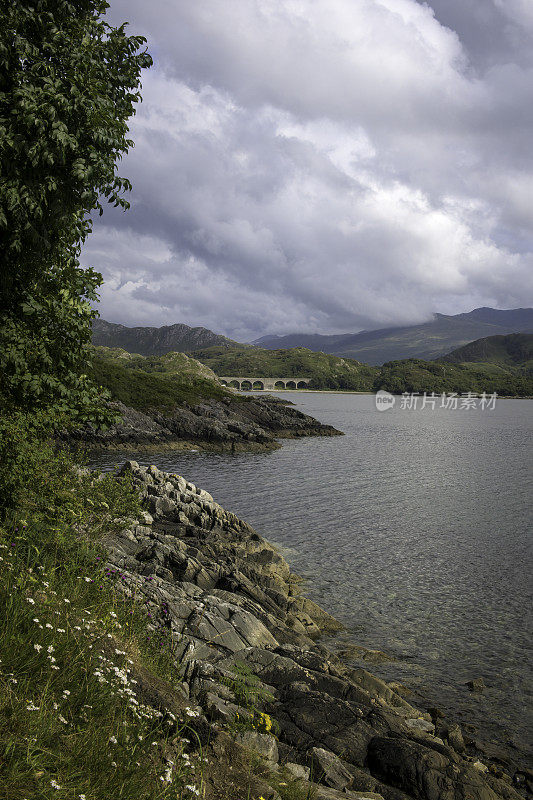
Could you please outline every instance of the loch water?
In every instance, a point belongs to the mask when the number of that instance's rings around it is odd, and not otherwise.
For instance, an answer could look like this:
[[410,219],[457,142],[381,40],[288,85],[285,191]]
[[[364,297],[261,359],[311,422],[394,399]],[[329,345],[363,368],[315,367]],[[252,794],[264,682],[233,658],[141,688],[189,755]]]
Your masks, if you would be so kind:
[[[280,548],[294,570],[307,580],[305,593],[344,623],[346,630],[325,642],[330,649],[345,649],[350,643],[386,652],[395,659],[378,664],[353,661],[389,681],[396,680],[413,690],[419,703],[437,707],[464,726],[472,737],[495,742],[522,760],[531,760],[533,723],[532,648],[532,541],[531,532],[532,422],[533,400],[498,399],[494,409],[457,409],[431,408],[403,409],[398,398],[394,408],[378,412],[373,396],[342,393],[286,392],[277,395],[290,400],[303,411],[345,432],[343,437],[283,440],[283,447],[274,453],[226,455],[199,453],[104,453],[93,456],[91,465],[106,470],[129,458],[180,474],[211,493],[221,505],[239,515]],[[472,694],[464,683],[481,676],[487,686],[483,694]]]

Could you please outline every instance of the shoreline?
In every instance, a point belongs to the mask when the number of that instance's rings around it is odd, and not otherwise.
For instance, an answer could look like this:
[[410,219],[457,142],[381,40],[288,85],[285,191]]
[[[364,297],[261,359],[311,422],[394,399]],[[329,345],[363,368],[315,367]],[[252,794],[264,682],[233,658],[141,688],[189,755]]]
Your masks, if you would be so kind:
[[[268,394],[272,392],[279,393],[286,393],[297,394],[295,393],[310,394],[314,393],[321,394],[343,394],[366,395],[376,396],[377,392],[369,391],[344,390],[338,389],[325,390],[311,389],[279,389],[257,390],[240,390],[234,389],[235,393],[241,396],[251,395],[256,396],[260,396]],[[533,399],[533,395],[497,395],[497,400],[510,399],[520,400]],[[396,397],[402,397],[402,394],[389,393]],[[442,395],[436,393],[435,395],[436,399]],[[423,391],[422,394],[418,393],[418,396],[423,396]],[[479,392],[476,396],[480,397]],[[460,400],[461,395],[458,395]]]
[[[317,641],[323,635],[340,631],[344,626],[300,592],[299,581],[277,549],[236,516],[217,505],[210,494],[178,476],[128,461],[119,472],[131,475],[149,510],[143,522],[106,543],[111,549],[111,564],[127,576],[127,585],[142,591],[156,615],[162,599],[172,611],[171,627],[179,636],[179,650],[190,695],[199,703],[209,725],[227,726],[235,713],[243,713],[236,698],[229,693],[224,677],[234,664],[245,663],[274,696],[266,708],[280,727],[277,749],[282,760],[306,770],[312,758],[333,758],[343,773],[345,791],[365,792],[378,800],[426,800],[463,798],[516,800],[521,797],[513,788],[513,778],[496,762],[481,753],[455,723],[411,705],[396,682],[387,683],[361,668],[351,668]],[[442,781],[448,784],[448,791],[441,794]],[[359,647],[366,655],[377,652]]]
[[184,451],[196,449],[208,452],[266,452],[279,449],[278,439],[314,436],[335,436],[344,434],[328,424],[324,424],[295,408],[293,404],[267,394],[262,397],[252,396],[246,398],[236,395],[217,400],[209,398],[192,406],[184,405],[162,410],[156,408],[140,411],[116,401],[109,405],[121,419],[106,430],[87,428],[67,433],[58,438],[66,443],[80,446],[89,451],[149,449],[153,452],[168,450]]

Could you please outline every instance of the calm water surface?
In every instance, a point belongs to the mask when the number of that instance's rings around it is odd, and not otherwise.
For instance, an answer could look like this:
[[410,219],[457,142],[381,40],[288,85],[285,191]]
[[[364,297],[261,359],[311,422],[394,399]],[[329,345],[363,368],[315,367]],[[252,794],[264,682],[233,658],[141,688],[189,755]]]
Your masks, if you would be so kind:
[[[479,726],[479,737],[514,744],[523,753],[531,750],[532,713],[531,553],[532,400],[499,400],[494,411],[402,410],[376,411],[372,395],[289,393],[278,395],[292,399],[301,410],[345,432],[345,437],[285,440],[281,450],[268,454],[229,455],[160,453],[105,454],[93,458],[93,465],[105,468],[129,457],[179,473],[211,492],[219,503],[238,514],[281,548],[294,570],[309,580],[306,593],[344,623],[348,631],[327,644],[340,648],[351,642],[386,651],[398,660],[368,668],[388,680],[400,680],[430,704],[437,705],[460,722]],[[488,687],[483,695],[471,695],[463,683],[481,675]]]

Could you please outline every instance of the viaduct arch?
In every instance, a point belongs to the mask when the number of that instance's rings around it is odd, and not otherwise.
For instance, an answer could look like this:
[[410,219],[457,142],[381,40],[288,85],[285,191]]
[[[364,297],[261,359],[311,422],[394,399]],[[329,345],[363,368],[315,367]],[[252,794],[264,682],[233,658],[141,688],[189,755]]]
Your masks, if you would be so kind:
[[232,376],[220,376],[218,379],[222,385],[241,390],[286,390],[303,389],[307,387],[311,380],[309,377],[289,377],[285,378]]

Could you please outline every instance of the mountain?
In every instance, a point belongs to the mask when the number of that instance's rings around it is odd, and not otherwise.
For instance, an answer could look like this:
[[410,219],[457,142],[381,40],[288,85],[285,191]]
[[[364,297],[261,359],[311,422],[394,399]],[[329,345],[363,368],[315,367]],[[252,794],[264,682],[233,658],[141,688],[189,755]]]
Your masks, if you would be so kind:
[[102,319],[94,319],[93,324],[93,332],[92,343],[97,346],[102,346],[112,348],[122,348],[128,352],[148,356],[158,356],[170,352],[191,352],[197,349],[216,345],[226,347],[242,346],[227,338],[202,327],[192,327],[182,324],[159,327],[128,327],[118,324],[108,322]]
[[392,360],[411,358],[434,359],[474,340],[495,335],[502,335],[519,332],[533,333],[533,308],[503,310],[482,307],[469,312],[456,315],[435,314],[433,320],[419,325],[386,328],[349,334],[328,335],[306,334],[290,334],[286,336],[265,336],[253,343],[267,349],[282,349],[303,347],[361,361],[376,366]]
[[488,363],[516,367],[521,367],[531,369],[533,365],[533,334],[514,333],[509,335],[498,335],[479,339],[453,351],[438,360],[450,363]]

